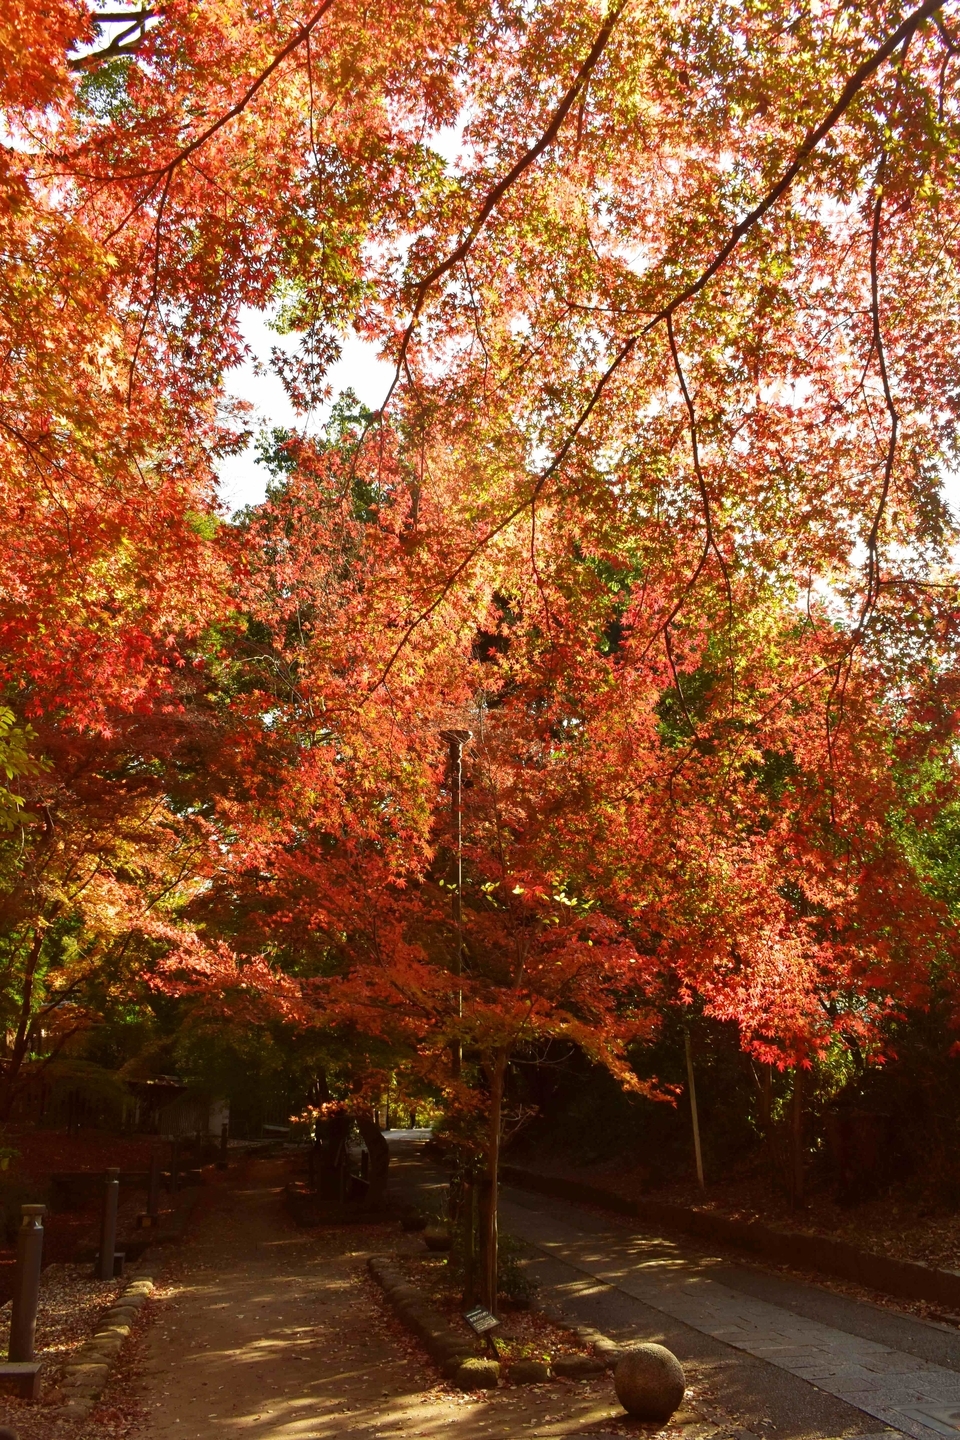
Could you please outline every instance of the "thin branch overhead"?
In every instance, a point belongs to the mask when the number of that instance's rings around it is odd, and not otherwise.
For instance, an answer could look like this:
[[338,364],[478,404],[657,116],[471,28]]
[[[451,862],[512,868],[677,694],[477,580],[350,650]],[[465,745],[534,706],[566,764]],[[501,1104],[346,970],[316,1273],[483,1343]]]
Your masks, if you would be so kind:
[[[634,351],[641,338],[665,321],[670,331],[675,313],[705,288],[742,241],[787,192],[823,139],[835,128],[867,82],[924,21],[936,17],[946,0],[924,0],[855,70],[822,120],[808,131],[791,162],[755,206],[733,228],[727,240],[700,274],[682,289],[638,330],[622,343],[554,457],[535,482],[528,496],[488,529],[442,581],[433,600],[410,621],[373,688],[377,688],[386,680],[414,630],[432,615],[482,549],[534,503],[560,469],[609,382]],[[405,356],[427,289],[468,252],[488,215],[518,177],[554,137],[609,38],[619,10],[611,16],[543,136],[488,195],[460,247],[421,281],[414,313],[402,342],[401,363]],[[710,548],[710,529],[705,554]],[[398,382],[395,376],[390,393]]]
[[108,25],[119,25],[123,27],[104,47],[73,58],[69,61],[70,68],[77,73],[94,69],[111,59],[135,53],[141,48],[148,34],[147,24],[157,17],[157,12],[146,7],[138,10],[102,12],[95,16],[97,28]]

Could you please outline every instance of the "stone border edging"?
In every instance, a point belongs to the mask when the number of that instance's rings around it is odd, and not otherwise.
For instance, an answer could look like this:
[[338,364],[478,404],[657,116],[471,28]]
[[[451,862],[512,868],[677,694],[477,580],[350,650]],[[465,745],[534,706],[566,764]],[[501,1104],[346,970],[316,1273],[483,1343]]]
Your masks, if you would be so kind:
[[76,1356],[65,1367],[61,1388],[65,1401],[61,1412],[72,1418],[85,1419],[103,1391],[112,1368],[129,1334],[138,1312],[155,1288],[152,1274],[138,1271],[114,1303],[101,1318],[97,1331],[80,1349]]
[[499,1170],[504,1183],[557,1198],[588,1203],[653,1224],[665,1226],[707,1240],[756,1253],[766,1260],[849,1280],[878,1291],[903,1298],[930,1301],[949,1311],[960,1311],[960,1272],[872,1253],[843,1240],[767,1225],[757,1221],[745,1221],[672,1202],[641,1198],[634,1201],[592,1185],[504,1165]]
[[[407,1281],[386,1257],[370,1256],[367,1262],[370,1273],[381,1287],[398,1317],[415,1334],[445,1377],[457,1383],[457,1375],[464,1361],[479,1359],[476,1348],[464,1337],[458,1335],[426,1300],[418,1289]],[[466,1388],[475,1388],[472,1382]]]
[[608,1370],[612,1371],[629,1346],[617,1343],[593,1327],[587,1325],[571,1324],[569,1327],[581,1343],[591,1348]]

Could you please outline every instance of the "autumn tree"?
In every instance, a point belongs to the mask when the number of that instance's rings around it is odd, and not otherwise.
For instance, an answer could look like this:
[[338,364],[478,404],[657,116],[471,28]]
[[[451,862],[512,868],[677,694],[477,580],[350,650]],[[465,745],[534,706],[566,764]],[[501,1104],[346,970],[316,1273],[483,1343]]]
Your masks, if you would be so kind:
[[[3,676],[17,721],[106,734],[109,709],[153,715],[204,636],[236,605],[250,625],[223,663],[246,783],[223,787],[212,808],[223,855],[219,907],[179,949],[233,963],[233,946],[300,1006],[300,978],[284,950],[281,900],[255,946],[242,932],[252,894],[284,895],[298,869],[322,895],[341,864],[356,895],[377,896],[383,983],[404,977],[420,942],[391,886],[426,895],[437,849],[438,731],[483,708],[531,747],[531,895],[572,875],[576,894],[680,989],[736,1023],[754,1053],[795,1068],[845,1030],[867,1041],[890,1006],[923,999],[933,956],[952,962],[954,935],[904,840],[902,773],[936,757],[952,794],[956,588],[942,481],[956,463],[956,20],[949,4],[719,6],[399,3],[365,15],[326,1],[233,13],[206,3],[104,17],[60,3],[2,98],[9,130],[1,218],[7,238],[0,293],[4,386]],[[235,533],[212,515],[213,460],[238,442],[239,417],[223,410],[223,369],[239,357],[242,305],[270,306],[303,343],[296,360],[276,362],[304,411],[324,397],[325,373],[350,325],[396,363],[395,382],[378,411],[338,415],[339,434],[286,447],[286,481]],[[475,915],[517,931],[481,946],[490,964],[551,927],[516,899]],[[592,1003],[618,1011],[621,992],[598,982]],[[421,963],[449,990],[449,972],[428,955]]]

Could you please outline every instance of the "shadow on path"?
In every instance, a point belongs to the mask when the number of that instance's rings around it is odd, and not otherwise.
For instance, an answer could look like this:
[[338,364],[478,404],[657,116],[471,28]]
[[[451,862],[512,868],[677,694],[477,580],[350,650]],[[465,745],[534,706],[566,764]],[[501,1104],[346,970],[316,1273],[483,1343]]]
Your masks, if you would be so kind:
[[495,1437],[572,1435],[619,1413],[608,1378],[593,1386],[509,1388],[484,1396],[451,1394],[437,1387],[437,1376],[393,1322],[385,1318],[364,1265],[367,1255],[393,1248],[400,1227],[361,1226],[312,1231],[296,1230],[282,1203],[283,1161],[259,1161],[249,1165],[246,1180],[223,1185],[210,1195],[206,1211],[167,1279],[174,1291],[147,1332],[137,1398],[147,1412],[137,1440],[331,1440],[335,1437],[454,1437],[459,1440]]

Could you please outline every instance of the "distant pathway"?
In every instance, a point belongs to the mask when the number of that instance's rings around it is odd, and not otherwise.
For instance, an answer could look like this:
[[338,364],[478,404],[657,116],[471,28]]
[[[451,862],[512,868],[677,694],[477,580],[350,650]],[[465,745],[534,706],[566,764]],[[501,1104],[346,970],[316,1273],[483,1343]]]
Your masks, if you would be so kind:
[[164,1302],[146,1337],[146,1358],[138,1398],[148,1414],[137,1440],[225,1440],[229,1437],[260,1437],[265,1440],[302,1440],[308,1436],[372,1436],[391,1413],[390,1399],[411,1393],[411,1367],[402,1351],[376,1330],[366,1299],[357,1285],[357,1263],[346,1246],[295,1230],[283,1210],[281,1184],[286,1177],[282,1162],[258,1161],[250,1164],[246,1182],[226,1184],[213,1196],[195,1234],[173,1263],[174,1298]]

